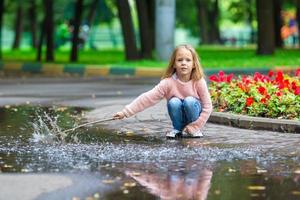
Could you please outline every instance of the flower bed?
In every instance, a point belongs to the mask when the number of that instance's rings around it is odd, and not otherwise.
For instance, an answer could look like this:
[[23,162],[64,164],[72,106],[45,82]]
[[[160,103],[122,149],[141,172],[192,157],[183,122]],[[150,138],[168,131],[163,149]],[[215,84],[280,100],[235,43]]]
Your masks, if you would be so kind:
[[253,116],[274,118],[287,119],[295,119],[300,120],[300,68],[298,68],[293,75],[284,74],[281,70],[276,72],[271,71],[266,75],[257,72],[252,76],[245,76],[245,75],[236,77],[232,74],[228,74],[228,75],[221,71],[217,74],[210,76],[209,78],[211,82],[209,88],[215,111],[224,112],[231,112]]

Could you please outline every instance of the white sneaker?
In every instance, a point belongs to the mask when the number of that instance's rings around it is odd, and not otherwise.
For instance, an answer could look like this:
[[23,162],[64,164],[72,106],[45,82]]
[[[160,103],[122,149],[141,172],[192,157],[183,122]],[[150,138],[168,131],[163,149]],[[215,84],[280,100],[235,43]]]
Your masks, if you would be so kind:
[[198,131],[190,135],[195,138],[199,138],[204,136],[202,132],[200,131],[202,130],[198,130]]
[[166,137],[169,138],[175,138],[179,133],[180,135],[180,131],[179,131],[175,129],[172,130],[166,133]]

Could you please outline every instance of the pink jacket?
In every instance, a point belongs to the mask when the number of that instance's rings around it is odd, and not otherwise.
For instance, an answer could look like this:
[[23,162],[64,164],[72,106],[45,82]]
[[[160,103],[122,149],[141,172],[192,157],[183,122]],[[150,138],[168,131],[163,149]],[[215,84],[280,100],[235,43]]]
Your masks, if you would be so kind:
[[147,108],[154,105],[164,98],[168,100],[173,97],[177,97],[183,99],[189,96],[192,96],[200,100],[202,107],[202,111],[198,119],[190,124],[188,126],[195,132],[203,128],[204,125],[208,119],[212,111],[212,104],[210,96],[206,82],[203,77],[200,81],[195,81],[191,80],[187,82],[183,82],[178,79],[173,75],[172,77],[161,80],[159,84],[157,84],[154,88],[149,91],[142,94],[133,101],[122,110],[126,117],[129,117],[137,113],[142,111]]

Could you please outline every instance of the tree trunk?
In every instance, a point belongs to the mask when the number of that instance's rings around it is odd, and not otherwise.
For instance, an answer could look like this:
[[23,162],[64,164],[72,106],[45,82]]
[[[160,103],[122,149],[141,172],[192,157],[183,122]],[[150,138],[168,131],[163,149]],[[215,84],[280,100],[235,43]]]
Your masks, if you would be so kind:
[[275,31],[274,24],[274,17],[273,0],[257,0],[256,3],[257,12],[258,30],[258,35],[257,54],[260,55],[270,55],[274,53],[275,49],[275,38],[274,29]]
[[4,0],[0,0],[0,59],[2,59],[2,31],[3,19],[4,9],[4,5],[5,1]]
[[15,35],[13,44],[12,48],[15,49],[19,48],[20,44],[21,37],[22,33],[23,23],[23,11],[22,4],[19,0],[16,14],[15,23]]
[[37,26],[36,25],[36,20],[37,22],[36,17],[37,19],[36,14],[36,5],[35,0],[30,0],[30,6],[28,12],[29,10],[29,17],[30,25],[32,40],[32,47],[35,48],[37,47],[36,30]]
[[45,16],[44,18],[40,25],[40,35],[38,43],[37,53],[37,57],[36,59],[37,61],[41,61],[42,59],[42,51],[43,43],[45,35],[45,27],[46,21]]
[[208,17],[208,13],[207,6],[204,0],[196,0],[197,14],[197,19],[200,31],[200,40],[199,40],[201,44],[207,44],[210,42],[209,39],[209,32]]
[[250,42],[252,44],[256,43],[255,42],[255,34],[254,30],[253,23],[252,24],[254,17],[254,13],[253,13],[251,8],[253,3],[255,2],[252,0],[247,0],[248,4],[248,9],[247,11],[249,15],[248,18],[248,22],[251,29]]
[[218,0],[214,0],[212,8],[209,13],[209,21],[211,21],[211,33],[210,31],[211,38],[211,42],[219,44],[221,40],[220,39],[219,22],[219,7]]
[[81,20],[82,13],[83,7],[83,0],[77,0],[76,3],[75,13],[74,20],[74,29],[72,39],[72,48],[70,57],[70,61],[75,62],[78,60],[78,51],[79,39],[79,35]]
[[149,38],[151,45],[151,52],[153,52],[155,47],[155,1],[151,0],[146,0],[148,12],[149,28],[150,38]]
[[[298,26],[298,33],[300,33],[300,0],[296,0],[296,19]],[[298,34],[298,42],[300,46],[300,34]]]
[[141,46],[141,54],[142,58],[150,59],[152,57],[151,38],[150,40],[151,35],[149,31],[150,27],[148,10],[147,8],[147,4],[146,0],[136,0],[137,12],[138,13],[139,25],[140,38]]
[[46,41],[46,61],[54,61],[54,32],[53,11],[53,1],[51,0],[44,0],[45,10],[45,15],[46,13],[45,20],[45,25]]
[[89,27],[91,27],[93,23],[95,16],[98,5],[98,2],[101,0],[93,0],[90,5],[90,6],[87,18],[87,23]]
[[275,46],[279,48],[282,48],[283,46],[283,41],[281,37],[281,28],[283,23],[281,17],[282,4],[282,0],[273,0],[274,6],[274,22],[275,30],[274,28],[275,34]]
[[116,0],[116,4],[118,9],[118,13],[120,21],[122,27],[122,31],[124,43],[125,48],[126,60],[135,60],[139,59],[139,55],[136,43],[134,29],[131,14],[129,5],[128,0]]

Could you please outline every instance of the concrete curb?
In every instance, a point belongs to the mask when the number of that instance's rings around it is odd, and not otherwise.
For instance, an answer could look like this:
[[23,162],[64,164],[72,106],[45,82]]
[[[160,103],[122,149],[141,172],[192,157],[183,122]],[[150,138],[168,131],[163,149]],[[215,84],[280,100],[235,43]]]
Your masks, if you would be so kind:
[[235,114],[231,113],[213,112],[208,121],[212,123],[221,124],[230,126],[235,127],[249,129],[265,130],[281,132],[290,133],[300,133],[300,121],[293,120],[275,119],[258,117],[254,117],[242,115]]
[[[47,76],[66,76],[70,75],[81,76],[95,77],[104,76],[115,76],[154,77],[161,77],[165,69],[163,68],[135,67],[135,68],[126,66],[110,65],[69,64],[40,63],[32,62],[33,63],[10,62],[0,62],[0,71],[3,71],[5,73],[14,75],[27,74],[39,74]],[[239,67],[221,69],[223,67],[218,68],[214,68],[204,67],[205,74],[209,76],[210,75],[218,73],[222,69],[225,73],[234,73],[235,75],[244,74],[254,74],[255,72],[266,73],[271,69],[276,70],[281,70],[287,72],[291,71],[295,68],[280,66],[282,67],[263,67],[251,68]]]

